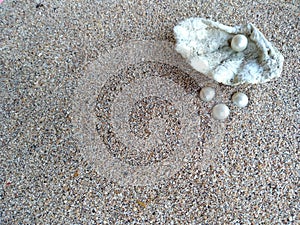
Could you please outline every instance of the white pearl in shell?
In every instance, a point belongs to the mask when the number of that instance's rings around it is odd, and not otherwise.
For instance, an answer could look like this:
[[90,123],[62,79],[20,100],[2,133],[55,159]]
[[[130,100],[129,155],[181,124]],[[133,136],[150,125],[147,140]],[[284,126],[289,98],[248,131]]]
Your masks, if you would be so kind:
[[231,43],[231,47],[234,51],[239,52],[240,52],[246,49],[248,44],[248,40],[246,36],[241,34],[237,34],[239,35],[235,35],[232,39]]
[[232,100],[235,105],[241,108],[246,107],[248,104],[248,96],[246,94],[239,92],[235,93],[232,97]]
[[201,100],[205,101],[206,102],[211,101],[215,96],[215,89],[211,87],[205,87],[203,88],[202,88],[200,92],[200,96]]
[[214,106],[212,110],[212,114],[213,118],[217,119],[218,120],[223,120],[227,118],[229,116],[230,112],[230,111],[227,105],[223,104],[218,104]]

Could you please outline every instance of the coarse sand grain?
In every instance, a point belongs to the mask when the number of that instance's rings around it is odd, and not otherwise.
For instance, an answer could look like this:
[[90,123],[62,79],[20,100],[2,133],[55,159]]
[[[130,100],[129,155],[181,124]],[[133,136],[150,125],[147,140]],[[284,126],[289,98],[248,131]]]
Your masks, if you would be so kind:
[[[1,73],[0,164],[0,224],[299,224],[299,150],[300,24],[300,1],[285,0],[229,1],[136,1],[68,0],[18,1],[4,0],[0,5],[0,69]],[[230,87],[218,84],[189,68],[185,62],[174,50],[173,27],[183,19],[196,16],[207,18],[229,25],[252,23],[276,46],[285,57],[284,68],[281,77],[265,84]],[[216,121],[211,116],[211,109],[218,103],[225,103],[231,110],[230,116],[224,121]],[[236,108],[230,99],[235,92],[244,92],[250,99],[246,108]],[[216,89],[215,98],[209,102],[200,101],[199,92],[205,85]]]

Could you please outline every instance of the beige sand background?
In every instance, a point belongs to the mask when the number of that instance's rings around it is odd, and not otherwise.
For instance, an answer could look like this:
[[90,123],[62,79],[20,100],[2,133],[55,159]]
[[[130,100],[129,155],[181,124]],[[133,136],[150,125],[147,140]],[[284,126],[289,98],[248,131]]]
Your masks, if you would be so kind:
[[[5,0],[0,6],[1,89],[0,211],[0,224],[299,224],[299,114],[300,16],[299,1],[108,1],[93,0],[55,1],[19,1]],[[282,53],[285,59],[282,77],[266,84],[236,87],[232,88],[212,83],[217,89],[217,102],[224,102],[232,109],[230,117],[222,124],[223,132],[220,141],[214,150],[216,155],[206,168],[196,162],[204,163],[201,147],[192,153],[200,159],[190,157],[178,172],[154,184],[142,186],[125,185],[107,177],[85,155],[80,140],[75,136],[74,113],[74,97],[83,80],[90,74],[90,66],[99,63],[110,65],[111,61],[102,61],[102,57],[133,41],[164,41],[175,43],[172,30],[179,21],[192,16],[204,17],[229,25],[235,25],[250,22],[256,25]],[[249,106],[244,109],[235,109],[230,100],[231,95],[237,90],[244,91],[250,98]],[[197,101],[197,89],[210,81],[200,78],[195,89],[190,88],[190,95]],[[200,131],[213,139],[215,132],[202,122]],[[208,121],[211,105],[198,102],[207,114],[204,121]],[[155,109],[163,106],[163,100]],[[200,109],[199,117],[203,116]]]

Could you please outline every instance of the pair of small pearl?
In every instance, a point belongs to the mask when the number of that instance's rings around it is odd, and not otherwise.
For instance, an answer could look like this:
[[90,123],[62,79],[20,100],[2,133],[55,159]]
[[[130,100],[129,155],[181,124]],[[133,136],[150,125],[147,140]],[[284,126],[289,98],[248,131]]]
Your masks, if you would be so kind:
[[[213,107],[212,114],[215,119],[222,120],[226,119],[229,116],[230,112],[230,111],[227,105],[223,104],[217,104],[217,105]],[[248,104],[248,98],[246,94],[240,92],[236,92],[232,97],[232,100],[235,105],[240,108],[246,107]]]
[[[227,105],[221,103],[214,106],[212,110],[212,115],[215,119],[219,120],[223,120],[227,118],[229,116],[230,112],[230,111]],[[248,102],[248,98],[246,94],[240,92],[236,92],[232,97],[232,100],[234,104],[238,107],[242,108],[247,106]],[[201,89],[200,93],[200,97],[202,100],[207,102],[212,100],[215,96],[215,89],[211,87],[205,87]]]

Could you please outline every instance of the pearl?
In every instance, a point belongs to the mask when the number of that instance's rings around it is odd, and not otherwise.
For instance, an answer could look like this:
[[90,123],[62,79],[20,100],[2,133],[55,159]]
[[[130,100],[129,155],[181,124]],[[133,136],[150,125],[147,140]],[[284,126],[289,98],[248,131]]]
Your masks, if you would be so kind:
[[246,49],[248,44],[248,40],[246,36],[239,34],[237,35],[235,35],[232,39],[231,43],[231,47],[234,51],[239,52],[240,52]]
[[246,94],[239,92],[235,93],[232,97],[232,100],[235,105],[241,108],[246,107],[248,104],[248,96]]
[[223,120],[227,118],[229,116],[230,112],[229,108],[224,104],[218,104],[214,106],[212,110],[212,115],[215,119],[219,120]]
[[215,96],[215,89],[211,87],[205,87],[201,89],[200,93],[200,97],[203,101],[207,102],[212,100]]

